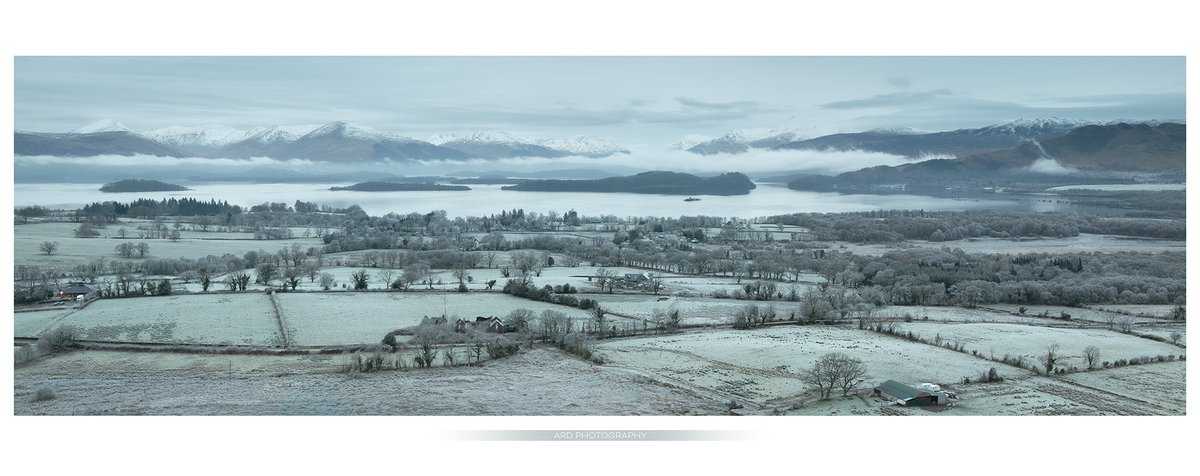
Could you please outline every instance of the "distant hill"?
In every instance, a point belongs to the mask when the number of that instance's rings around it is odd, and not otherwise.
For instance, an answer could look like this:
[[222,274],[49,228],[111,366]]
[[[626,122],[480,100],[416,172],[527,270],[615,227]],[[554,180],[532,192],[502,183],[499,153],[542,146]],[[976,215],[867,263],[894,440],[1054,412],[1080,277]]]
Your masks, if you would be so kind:
[[131,179],[127,179],[105,184],[98,189],[102,192],[111,193],[136,192],[180,191],[192,190],[188,188],[174,184],[153,180]]
[[677,195],[734,195],[747,194],[757,186],[741,173],[728,173],[713,177],[704,178],[689,174],[661,171],[654,171],[629,176],[587,180],[530,180],[514,185],[502,187],[503,190],[526,191],[623,193],[662,194]]
[[407,183],[385,182],[363,182],[345,187],[332,187],[328,190],[335,191],[352,191],[375,192],[408,191],[461,191],[472,190],[468,187],[459,185],[442,185],[430,183]]
[[1014,147],[1028,140],[1042,140],[1061,136],[1077,128],[1091,124],[1087,122],[1056,119],[1040,119],[1036,120],[1022,120],[978,128],[939,132],[931,132],[891,129],[880,129],[855,133],[834,134],[806,140],[790,142],[776,146],[779,150],[827,150],[842,151],[853,150],[878,152],[915,158],[933,155],[944,155],[961,156]]
[[475,178],[464,178],[451,181],[454,184],[481,184],[485,185],[506,184],[514,184],[526,181],[531,179],[522,179],[497,176],[483,176]]
[[303,159],[327,162],[360,162],[386,159],[397,160],[419,160],[464,159],[469,158],[466,154],[419,140],[381,132],[341,122],[334,122],[321,127],[289,143],[273,156],[274,158]]
[[597,158],[630,153],[628,149],[607,139],[591,136],[580,136],[526,140],[501,132],[478,132],[466,137],[456,137],[450,134],[439,134],[427,141],[339,121],[321,125],[254,127],[242,129],[219,125],[193,126],[170,126],[142,132],[132,131],[114,119],[102,119],[65,133],[15,132],[15,155],[48,155],[68,157],[87,157],[101,155],[150,155],[175,157],[303,159],[322,162],[351,163],[388,160],[399,161],[494,159],[521,157],[538,157],[557,158],[571,156],[583,156]]
[[58,134],[17,132],[14,136],[14,155],[30,156],[88,157],[104,155],[119,155],[123,156],[142,155],[173,157],[184,157],[190,155],[175,149],[161,144],[153,140],[129,131],[102,131],[104,132]]
[[875,166],[835,176],[798,176],[787,184],[792,189],[823,191],[862,191],[895,188],[943,188],[956,185],[984,185],[1008,182],[1045,183],[1076,183],[1107,175],[1116,176],[1130,172],[1164,174],[1182,173],[1185,169],[1186,126],[1178,123],[1164,123],[1155,125],[1118,123],[1109,125],[1095,125],[1076,128],[1062,136],[1038,141],[1027,141],[1015,147],[975,154],[956,159],[937,159],[896,166]]

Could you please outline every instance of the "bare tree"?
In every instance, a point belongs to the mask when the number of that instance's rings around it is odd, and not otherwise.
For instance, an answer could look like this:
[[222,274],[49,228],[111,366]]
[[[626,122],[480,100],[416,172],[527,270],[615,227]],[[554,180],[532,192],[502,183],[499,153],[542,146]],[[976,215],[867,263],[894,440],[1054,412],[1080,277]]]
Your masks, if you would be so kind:
[[1127,333],[1131,331],[1133,326],[1134,322],[1133,318],[1129,316],[1123,316],[1117,320],[1117,327],[1120,332]]
[[279,272],[278,268],[274,263],[268,262],[264,262],[255,267],[256,275],[256,281],[268,286],[272,286],[272,281],[279,276]]
[[332,287],[336,285],[336,279],[334,275],[330,273],[320,273],[320,284],[322,288],[327,291]]
[[612,292],[613,283],[616,279],[616,274],[613,272],[605,268],[600,268],[596,270],[597,284],[602,292],[607,287],[608,291]]
[[818,392],[823,400],[828,399],[835,388],[843,388],[843,396],[847,395],[850,390],[864,381],[867,377],[865,366],[861,360],[853,358],[841,353],[834,352],[825,354],[811,367],[803,371],[801,375],[802,381]]
[[1100,358],[1100,349],[1095,346],[1089,346],[1084,349],[1083,356],[1089,370],[1094,369],[1096,364]]
[[377,274],[377,276],[383,284],[385,288],[393,282],[393,275],[396,273],[390,268],[385,268],[380,270]]
[[39,250],[47,255],[50,255],[58,249],[59,245],[58,241],[43,241],[39,246]]
[[146,256],[149,252],[149,245],[144,242],[139,242],[136,246],[136,250],[140,258]]
[[1178,345],[1180,341],[1183,337],[1182,333],[1178,331],[1172,331],[1169,336],[1170,339],[1173,344]]
[[457,280],[459,284],[464,284],[464,280],[465,281],[470,277],[468,269],[467,269],[460,264],[454,267],[452,271],[452,276]]
[[496,262],[498,257],[498,253],[494,251],[488,251],[483,253],[482,253],[481,257],[487,268],[492,268]]
[[289,287],[294,291],[300,282],[301,280],[302,273],[300,269],[296,267],[289,267],[284,270],[283,274],[285,285]]
[[1061,358],[1058,354],[1059,344],[1055,343],[1048,345],[1046,353],[1041,359],[1043,364],[1048,375],[1052,373]]
[[512,325],[518,332],[522,332],[526,330],[535,316],[532,310],[524,308],[517,308],[512,311],[506,316],[505,321],[506,325]]
[[319,266],[313,263],[308,263],[304,265],[303,270],[304,275],[310,278],[310,283],[315,282],[316,278],[320,275],[320,270]]
[[443,337],[442,329],[436,325],[423,325],[418,327],[417,331],[413,334],[413,340],[418,346],[414,359],[418,367],[430,367],[437,354],[437,350],[435,346],[442,341]]

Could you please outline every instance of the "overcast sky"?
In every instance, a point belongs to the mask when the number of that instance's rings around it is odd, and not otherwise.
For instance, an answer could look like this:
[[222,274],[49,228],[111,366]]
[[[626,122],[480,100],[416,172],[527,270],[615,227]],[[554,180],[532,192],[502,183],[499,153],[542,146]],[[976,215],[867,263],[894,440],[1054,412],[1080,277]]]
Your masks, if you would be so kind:
[[98,119],[115,118],[134,130],[216,124],[238,127],[315,124],[339,120],[420,138],[443,132],[504,131],[535,138],[593,134],[640,148],[663,148],[689,134],[716,136],[735,129],[791,128],[810,136],[891,126],[948,130],[1027,118],[1054,117],[1085,119],[1182,119],[1185,115],[1185,65],[1183,57],[454,57],[166,57],[16,57],[15,62],[15,128],[28,131],[65,132]]

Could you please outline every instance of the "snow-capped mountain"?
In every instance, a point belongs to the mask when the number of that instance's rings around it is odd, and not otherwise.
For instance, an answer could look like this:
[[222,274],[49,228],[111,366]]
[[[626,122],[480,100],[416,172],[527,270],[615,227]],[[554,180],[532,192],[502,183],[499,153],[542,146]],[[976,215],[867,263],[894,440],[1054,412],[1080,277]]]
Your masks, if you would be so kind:
[[684,136],[677,142],[670,147],[671,150],[680,150],[685,151],[699,144],[713,140],[714,137],[696,134],[689,134]]
[[877,134],[900,135],[915,135],[928,134],[933,132],[910,127],[902,127],[898,126],[896,127],[880,127],[871,129],[863,132]]
[[131,130],[123,124],[115,119],[108,118],[98,120],[77,128],[70,131],[69,134],[88,134],[104,132],[131,132]]
[[262,131],[265,128],[254,128],[246,130],[220,125],[194,126],[192,127],[172,126],[141,132],[143,136],[153,139],[162,144],[190,153],[201,156],[217,153],[226,146],[243,140]]
[[769,149],[801,139],[800,133],[794,130],[784,129],[742,129],[729,132],[717,138],[695,144],[684,150],[703,155],[710,155],[720,153],[726,153],[735,154],[745,152],[752,148]]
[[277,158],[292,158],[336,162],[350,162],[389,159],[394,160],[428,160],[461,159],[469,158],[466,154],[410,137],[337,121],[322,126],[300,137],[271,156]]
[[[455,136],[438,145],[455,150],[474,158],[492,159],[522,157],[564,157],[572,154],[568,152],[547,147],[505,132],[481,131],[462,137]],[[440,135],[439,139],[451,137],[449,135]]]
[[1032,140],[1063,135],[1072,130],[1082,126],[1102,124],[1104,121],[1092,121],[1055,118],[1020,119],[1005,123],[991,125],[976,129],[961,129],[953,132],[963,132],[981,135],[1005,135],[1026,138]]
[[608,139],[592,136],[574,136],[566,138],[540,139],[537,144],[548,148],[567,152],[573,155],[578,155],[596,158],[619,154],[629,154],[630,150]]

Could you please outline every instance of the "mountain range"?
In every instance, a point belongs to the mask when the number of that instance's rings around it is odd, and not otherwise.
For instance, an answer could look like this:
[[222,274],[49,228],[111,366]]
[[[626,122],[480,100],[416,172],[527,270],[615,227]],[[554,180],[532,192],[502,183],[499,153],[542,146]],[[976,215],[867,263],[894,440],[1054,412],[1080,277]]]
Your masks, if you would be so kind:
[[879,128],[861,132],[832,134],[808,139],[798,138],[798,134],[788,131],[773,131],[769,134],[756,136],[735,132],[690,146],[685,150],[702,155],[725,153],[734,154],[746,152],[752,149],[779,150],[855,151],[886,153],[916,159],[934,156],[962,156],[1015,147],[1027,141],[1038,141],[1063,136],[1075,129],[1091,125],[1117,124],[1122,121],[1099,122],[1050,118],[1046,119],[1025,119],[982,127],[939,132],[931,132],[908,128]]
[[506,133],[480,132],[460,137],[439,134],[431,142],[338,121],[319,126],[287,126],[259,127],[243,130],[225,126],[168,127],[142,132],[133,131],[117,121],[106,118],[65,133],[15,132],[14,151],[16,155],[33,156],[91,157],[100,155],[232,158],[267,157],[277,159],[301,159],[337,163],[371,162],[386,159],[401,161],[487,159],[518,157],[560,157],[573,156],[604,157],[615,154],[630,153],[628,149],[609,140],[590,136],[527,140]]
[[1077,127],[1062,135],[1045,139],[1025,141],[1013,147],[977,153],[953,159],[935,159],[895,166],[876,166],[834,176],[810,175],[796,177],[788,183],[789,188],[804,190],[852,192],[881,191],[887,190],[944,189],[955,186],[984,186],[1008,183],[1032,183],[1050,181],[1061,183],[1093,180],[1097,177],[1115,177],[1131,173],[1182,174],[1186,167],[1186,128],[1184,124],[1165,122],[1156,124],[1138,123],[1120,123]]

